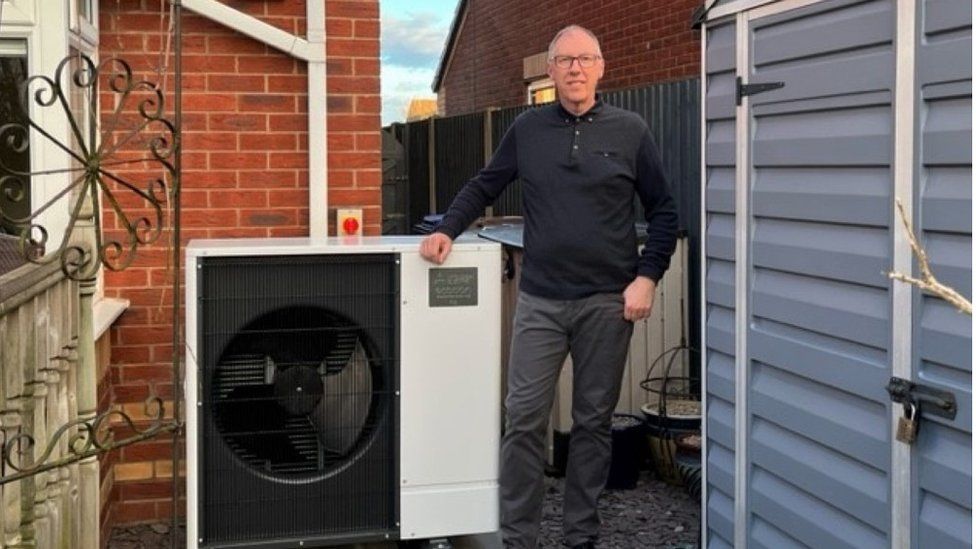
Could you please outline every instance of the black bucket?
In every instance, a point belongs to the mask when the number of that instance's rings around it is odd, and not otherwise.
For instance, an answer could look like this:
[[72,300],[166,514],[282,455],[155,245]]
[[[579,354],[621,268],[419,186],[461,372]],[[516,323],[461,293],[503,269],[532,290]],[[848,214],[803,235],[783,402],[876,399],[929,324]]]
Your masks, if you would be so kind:
[[606,485],[606,489],[632,489],[636,486],[639,475],[641,464],[644,460],[646,446],[644,442],[644,421],[639,417],[628,414],[614,414],[611,432],[612,436],[612,456],[610,470]]

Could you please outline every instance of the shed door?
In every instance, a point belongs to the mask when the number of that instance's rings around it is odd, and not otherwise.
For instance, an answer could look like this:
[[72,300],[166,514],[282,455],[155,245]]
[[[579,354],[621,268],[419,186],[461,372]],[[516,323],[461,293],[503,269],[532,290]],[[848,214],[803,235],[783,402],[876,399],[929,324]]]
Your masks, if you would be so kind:
[[[915,166],[896,167],[896,97],[898,3],[892,0],[830,0],[777,2],[740,15],[731,25],[713,27],[706,38],[706,302],[707,434],[706,546],[871,548],[907,544],[917,547],[969,547],[971,458],[970,321],[934,299],[898,287],[884,275],[893,268],[896,236],[903,230],[893,212],[896,195],[909,202],[938,274],[970,296],[970,143],[971,79],[969,59],[954,61],[970,48],[968,2],[930,0],[916,3],[919,37],[914,98],[918,104],[907,147]],[[920,440],[909,449],[892,438],[894,407],[885,388],[892,375],[901,373],[915,381],[953,390],[961,408],[955,421],[923,419]],[[736,51],[735,72],[748,84],[784,84],[747,97],[736,113],[734,139],[727,132],[724,101],[735,101],[733,76],[722,71],[728,50]],[[726,190],[729,160],[734,146],[735,187]],[[903,319],[897,295],[903,295],[912,315]],[[912,350],[899,359],[898,349]]]
[[[916,149],[915,222],[936,276],[972,300],[972,156],[972,82],[971,63],[972,41],[972,2],[948,0],[929,0],[919,3],[917,60],[917,94]],[[912,380],[954,393],[959,409],[955,419],[926,418],[912,453],[912,546],[932,549],[971,547],[972,497],[972,432],[972,368],[971,319],[939,299],[915,292],[913,306]]]
[[784,83],[784,88],[749,96],[747,117],[751,139],[747,148],[748,206],[745,327],[747,385],[746,448],[746,542],[749,547],[824,547],[860,549],[890,547],[891,404],[885,388],[891,374],[891,284],[884,274],[891,266],[892,243],[894,90],[895,86],[895,2],[877,0],[869,2],[826,2],[748,21],[748,83]]

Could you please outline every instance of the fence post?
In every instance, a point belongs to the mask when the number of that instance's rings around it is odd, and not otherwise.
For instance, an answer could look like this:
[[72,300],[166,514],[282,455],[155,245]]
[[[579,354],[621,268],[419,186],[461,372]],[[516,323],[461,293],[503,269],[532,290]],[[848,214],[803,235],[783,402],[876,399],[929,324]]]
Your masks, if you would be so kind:
[[[77,350],[78,354],[77,373],[77,406],[79,419],[89,422],[93,421],[97,414],[97,370],[95,352],[93,317],[93,299],[96,288],[97,274],[91,278],[79,281],[78,332]],[[97,456],[91,456],[79,462],[79,488],[80,530],[82,535],[78,542],[78,549],[99,549],[100,484],[99,479],[99,465]],[[81,243],[92,255],[88,257],[88,261],[98,261],[98,250],[95,237],[94,208],[91,197],[87,196],[77,197],[84,202],[76,224],[76,235],[72,236]]]
[[[484,112],[483,133],[484,164],[487,165],[491,158],[493,152],[492,145],[492,139],[493,131],[492,124],[492,113],[497,109],[493,107],[488,109]],[[485,214],[486,218],[494,217],[494,204],[489,204],[485,210]]]
[[430,127],[428,133],[428,158],[429,200],[429,213],[437,213],[437,197],[436,156],[436,137],[435,139],[436,116],[431,116],[429,120]]

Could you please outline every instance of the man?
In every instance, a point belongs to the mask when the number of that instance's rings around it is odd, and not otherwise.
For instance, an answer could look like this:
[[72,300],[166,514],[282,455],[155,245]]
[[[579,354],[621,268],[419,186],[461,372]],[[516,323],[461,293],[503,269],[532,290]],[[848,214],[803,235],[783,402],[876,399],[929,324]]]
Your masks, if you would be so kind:
[[[420,254],[434,263],[442,263],[450,252],[453,238],[466,229],[516,176],[523,180],[524,256],[509,365],[505,432],[502,443],[500,479],[501,532],[505,547],[536,548],[544,491],[544,446],[547,423],[560,368],[568,352],[573,358],[572,426],[564,495],[564,533],[566,545],[582,548],[593,547],[600,527],[596,501],[607,479],[610,463],[612,414],[617,401],[634,322],[649,317],[656,284],[668,267],[676,242],[677,214],[662,171],[661,159],[645,122],[633,113],[602,104],[595,90],[605,70],[598,40],[591,31],[572,24],[556,34],[548,50],[548,73],[557,88],[559,102],[523,113],[506,133],[489,164],[461,189],[436,231],[422,241]],[[635,192],[645,208],[649,234],[639,257],[632,207]]]

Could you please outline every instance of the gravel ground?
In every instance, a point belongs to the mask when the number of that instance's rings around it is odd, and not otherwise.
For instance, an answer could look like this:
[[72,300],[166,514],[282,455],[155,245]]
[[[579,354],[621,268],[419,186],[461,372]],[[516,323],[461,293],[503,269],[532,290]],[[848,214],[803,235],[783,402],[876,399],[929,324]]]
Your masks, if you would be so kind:
[[[636,488],[629,490],[607,490],[602,497],[599,506],[603,522],[598,547],[608,549],[638,549],[651,548],[690,549],[698,546],[700,503],[688,495],[683,488],[675,487],[654,478],[644,470]],[[168,524],[150,524],[114,528],[108,545],[112,549],[168,549],[170,545],[170,529]],[[541,548],[552,549],[562,547],[561,518],[562,494],[562,480],[547,478],[547,490],[541,534]],[[483,536],[478,540],[453,540],[457,549],[465,547],[489,548],[497,545],[497,540],[486,541]],[[390,548],[394,544],[371,544],[360,548]],[[183,533],[181,528],[179,535],[182,541]]]

